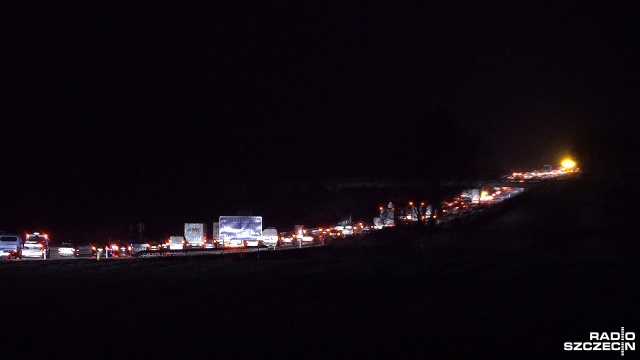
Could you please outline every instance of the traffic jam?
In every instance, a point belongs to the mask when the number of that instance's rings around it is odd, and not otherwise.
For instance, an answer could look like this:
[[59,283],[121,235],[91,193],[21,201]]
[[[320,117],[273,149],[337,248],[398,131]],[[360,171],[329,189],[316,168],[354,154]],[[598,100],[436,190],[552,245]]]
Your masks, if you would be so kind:
[[437,204],[409,201],[404,205],[397,206],[390,202],[378,208],[379,214],[370,221],[356,221],[346,220],[332,226],[315,226],[295,225],[285,232],[272,227],[263,228],[262,216],[220,216],[209,234],[207,223],[185,223],[184,234],[171,236],[161,241],[135,242],[123,240],[115,240],[86,244],[60,243],[54,246],[48,234],[37,232],[22,234],[11,234],[0,232],[0,259],[23,260],[34,259],[38,260],[94,258],[98,260],[158,256],[180,256],[218,253],[284,250],[315,246],[323,246],[342,239],[362,236],[370,232],[390,227],[417,224],[428,226],[446,226],[495,206],[526,191],[526,184],[562,177],[579,171],[574,161],[568,159],[562,162],[562,167],[554,169],[547,165],[541,170],[526,172],[514,172],[501,178],[498,186],[486,186],[464,190]]

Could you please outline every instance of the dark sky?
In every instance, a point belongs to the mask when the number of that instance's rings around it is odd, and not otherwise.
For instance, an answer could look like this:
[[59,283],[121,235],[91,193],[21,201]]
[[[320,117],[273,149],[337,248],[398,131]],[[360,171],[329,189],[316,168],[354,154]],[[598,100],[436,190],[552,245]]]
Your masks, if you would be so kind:
[[208,5],[200,6],[138,1],[71,6],[57,4],[19,5],[2,9],[2,139],[0,159],[3,171],[2,196],[6,227],[48,220],[53,212],[64,219],[70,208],[89,217],[142,217],[148,208],[166,212],[195,203],[218,204],[208,211],[225,211],[230,192],[253,187],[268,190],[281,179],[298,180],[338,177],[432,178],[555,165],[565,153],[601,162],[599,146],[613,159],[634,146],[638,133],[639,57],[639,6],[637,2],[487,2],[376,6],[364,4],[334,7],[323,4]]

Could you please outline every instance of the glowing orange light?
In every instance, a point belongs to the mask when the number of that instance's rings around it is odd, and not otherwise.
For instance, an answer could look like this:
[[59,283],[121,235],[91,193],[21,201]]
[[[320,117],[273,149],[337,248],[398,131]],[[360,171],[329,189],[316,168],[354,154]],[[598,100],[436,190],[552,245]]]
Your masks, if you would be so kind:
[[561,162],[561,166],[565,169],[572,169],[576,166],[576,162],[568,157]]

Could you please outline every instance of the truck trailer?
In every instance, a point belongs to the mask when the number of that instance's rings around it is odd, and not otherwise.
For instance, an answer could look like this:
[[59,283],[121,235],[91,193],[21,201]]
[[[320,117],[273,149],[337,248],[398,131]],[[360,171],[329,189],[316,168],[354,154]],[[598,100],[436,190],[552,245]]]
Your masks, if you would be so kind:
[[262,238],[262,216],[219,216],[219,244],[226,248],[254,246],[259,246]]
[[186,242],[185,244],[187,248],[204,248],[205,244],[207,240],[207,229],[206,224],[202,223],[185,223],[184,237]]
[[219,226],[219,222],[215,222],[213,223],[212,232],[212,237],[211,239],[213,243],[218,244],[219,244],[219,231],[220,227]]
[[7,234],[0,234],[0,258],[7,258],[5,259],[13,258],[18,258],[18,259],[22,257],[22,240],[19,235]]

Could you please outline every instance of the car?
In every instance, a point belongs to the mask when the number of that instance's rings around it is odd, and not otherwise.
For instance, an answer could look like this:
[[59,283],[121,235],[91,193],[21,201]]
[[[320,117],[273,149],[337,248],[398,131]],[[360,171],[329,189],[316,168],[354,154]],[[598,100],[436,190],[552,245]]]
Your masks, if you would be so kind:
[[117,246],[106,241],[95,241],[91,243],[91,256],[96,258],[99,253],[100,258],[105,258],[113,257],[114,250],[111,245]]
[[145,252],[149,250],[149,244],[143,243],[132,243],[131,246],[132,247],[131,254],[134,256],[138,255]]
[[164,244],[158,241],[150,241],[148,244],[148,250],[154,252],[159,252],[164,250]]
[[320,228],[317,235],[318,241],[322,243],[330,243],[332,238],[330,234],[330,229],[328,228]]
[[168,241],[170,250],[181,250],[185,249],[186,241],[183,236],[170,236]]
[[329,230],[329,235],[332,239],[339,238],[344,238],[344,236],[343,232],[340,228],[336,227],[334,227]]
[[103,257],[105,256],[105,250],[108,246],[108,245],[102,242],[98,241],[91,243],[91,257],[96,257],[100,252],[100,256]]
[[75,245],[69,242],[63,242],[58,248],[58,255],[61,257],[77,257],[79,253],[79,251]]
[[279,243],[281,246],[294,245],[296,240],[295,236],[295,232],[291,231],[287,232],[283,232],[279,233]]
[[315,244],[320,242],[320,240],[318,236],[310,235],[311,234],[306,234],[301,237],[299,237],[297,238],[297,242],[299,245],[306,244]]
[[354,227],[351,225],[344,225],[342,229],[343,234],[345,237],[350,236],[352,236],[354,233]]
[[126,241],[120,240],[116,240],[118,241],[113,241],[109,242],[107,249],[109,250],[107,252],[109,257],[120,257],[131,256],[133,253],[133,249],[132,244]]
[[76,247],[77,257],[88,257],[95,256],[93,245],[85,243],[86,244],[76,244]]

